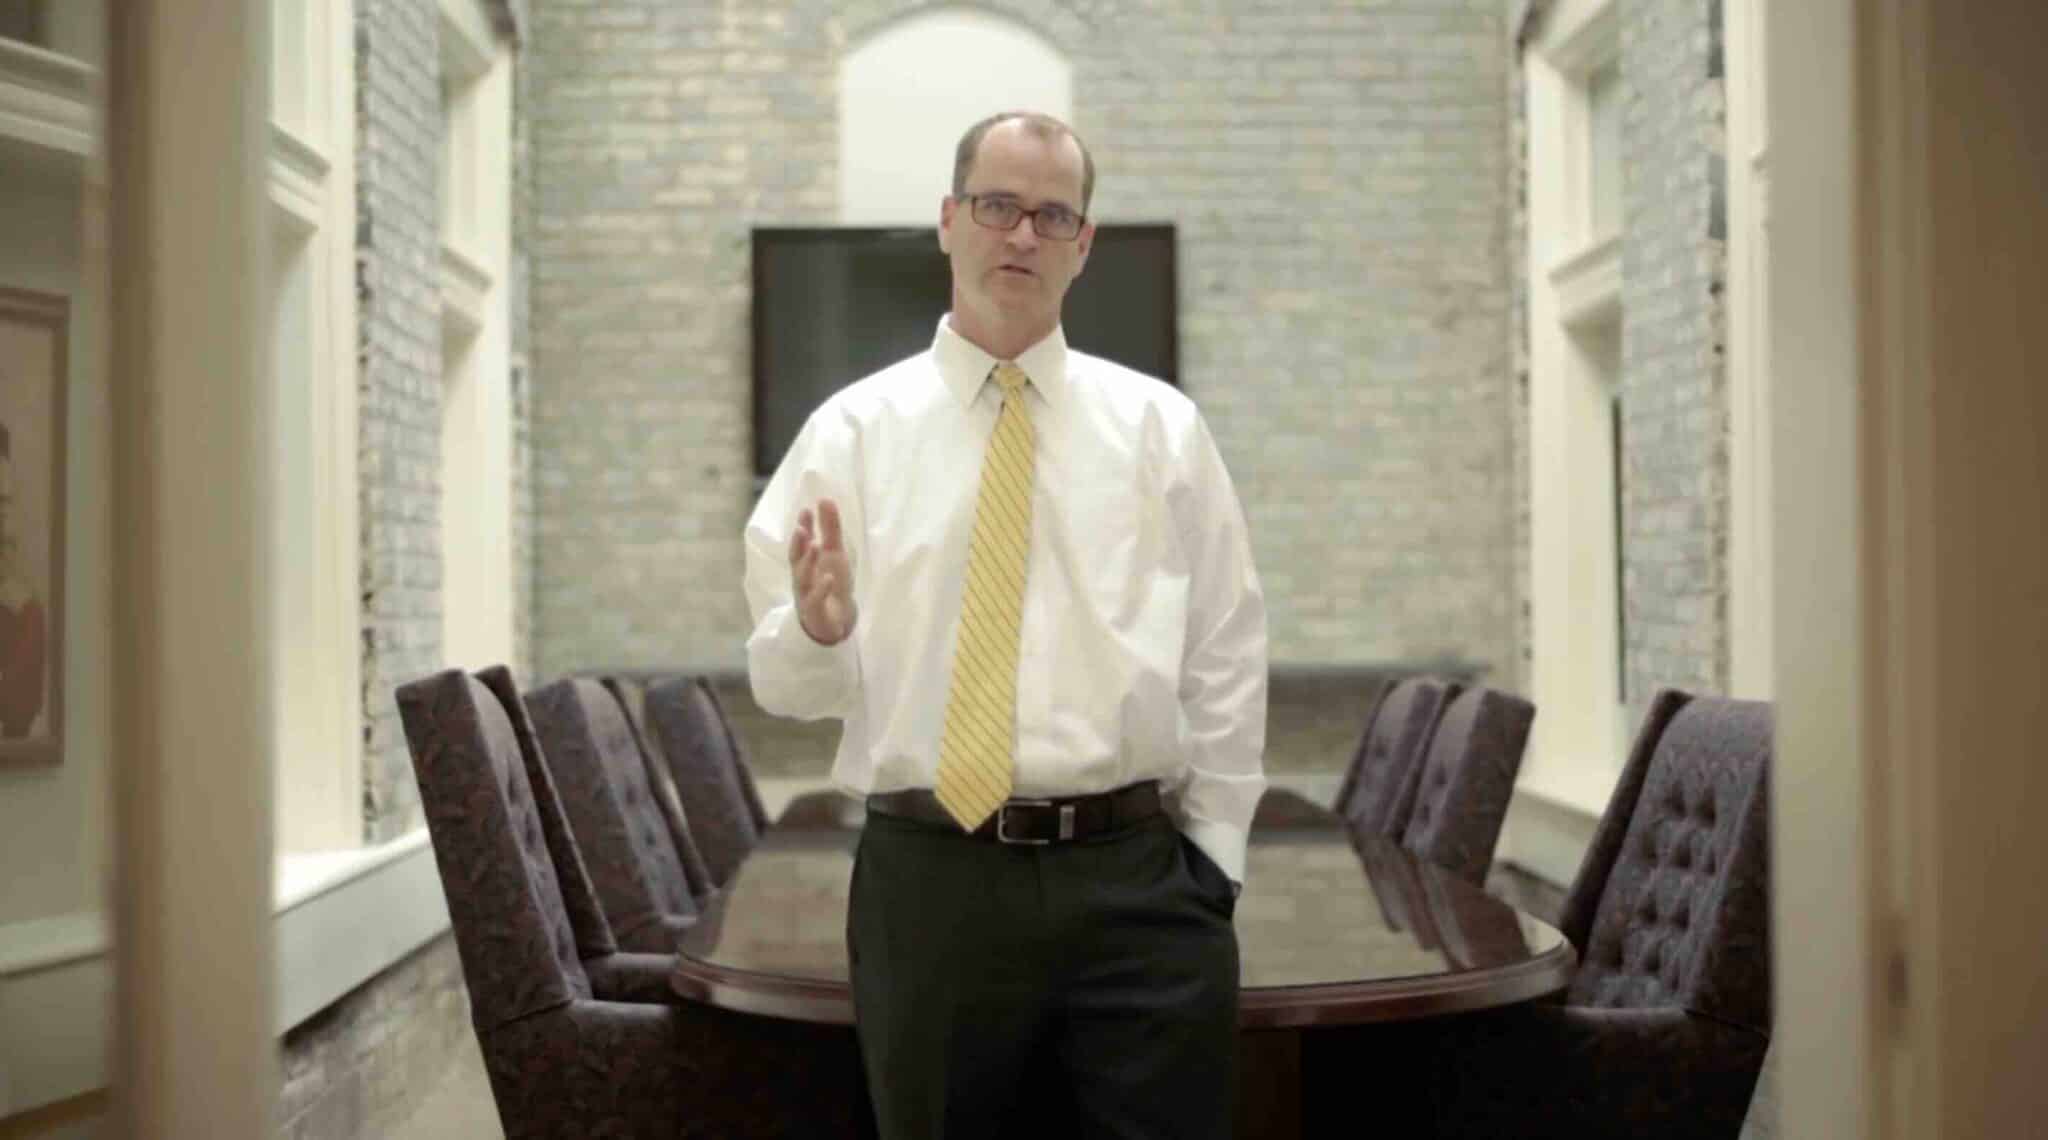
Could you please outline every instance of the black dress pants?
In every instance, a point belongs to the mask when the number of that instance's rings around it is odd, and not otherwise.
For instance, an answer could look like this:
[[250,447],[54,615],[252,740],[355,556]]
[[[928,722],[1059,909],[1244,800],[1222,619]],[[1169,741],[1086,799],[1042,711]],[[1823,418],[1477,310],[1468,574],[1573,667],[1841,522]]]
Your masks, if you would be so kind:
[[1102,836],[1044,846],[1011,846],[968,836],[948,827],[871,812],[859,841],[850,897],[847,934],[859,1040],[882,1140],[1003,1137],[1025,1121],[1052,1126],[1051,1136],[1200,1140],[1231,1135],[1236,1082],[1236,1029],[1239,962],[1230,885],[1222,871],[1163,814]]

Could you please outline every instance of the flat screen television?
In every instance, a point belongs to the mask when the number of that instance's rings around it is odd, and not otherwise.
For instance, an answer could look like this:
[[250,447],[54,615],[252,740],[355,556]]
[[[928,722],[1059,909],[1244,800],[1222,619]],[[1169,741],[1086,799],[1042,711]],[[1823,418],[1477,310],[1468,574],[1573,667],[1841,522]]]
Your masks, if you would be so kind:
[[[752,361],[753,449],[756,489],[764,486],[811,412],[836,390],[927,347],[950,300],[950,267],[931,228],[763,228],[753,229]],[[1175,230],[1171,224],[1100,226],[1086,267],[1071,287],[1062,312],[1069,345],[1178,385]]]

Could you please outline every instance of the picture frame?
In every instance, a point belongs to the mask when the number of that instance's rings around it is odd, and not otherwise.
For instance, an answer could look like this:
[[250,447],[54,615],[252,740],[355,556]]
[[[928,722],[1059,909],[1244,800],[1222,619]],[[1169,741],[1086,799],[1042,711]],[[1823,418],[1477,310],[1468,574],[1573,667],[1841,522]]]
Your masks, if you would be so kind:
[[63,679],[65,617],[66,457],[71,302],[66,296],[0,286],[0,763],[60,764],[64,757]]

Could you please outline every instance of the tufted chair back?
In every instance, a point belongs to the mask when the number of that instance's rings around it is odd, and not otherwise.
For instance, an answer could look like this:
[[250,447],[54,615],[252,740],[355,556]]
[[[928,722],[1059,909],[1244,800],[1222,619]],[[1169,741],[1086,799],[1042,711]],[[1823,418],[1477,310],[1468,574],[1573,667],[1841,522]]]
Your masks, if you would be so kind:
[[591,996],[545,832],[562,824],[544,772],[538,788],[530,781],[512,725],[500,703],[482,683],[455,669],[400,686],[396,694],[472,1006],[472,1019],[479,1033]]
[[559,790],[575,844],[590,874],[600,906],[622,949],[670,954],[698,912],[677,852],[629,725],[616,701],[596,680],[564,679],[528,692],[525,697],[546,764]]
[[714,685],[709,678],[700,678],[698,683],[725,738],[725,747],[757,834],[767,829],[771,822],[755,782],[744,746],[733,726]]
[[473,674],[497,700],[511,725],[541,820],[543,835],[554,861],[557,881],[586,972],[591,960],[616,953],[620,949],[568,825],[557,787],[545,764],[532,720],[508,667],[495,664]]
[[1474,687],[1459,694],[1444,708],[1416,778],[1410,781],[1397,814],[1407,821],[1400,837],[1403,847],[1477,885],[1483,886],[1520,767],[1535,710],[1531,702],[1491,688]]
[[663,813],[670,823],[672,835],[692,896],[700,902],[714,891],[709,869],[695,840],[670,768],[646,715],[646,685],[639,680],[609,675],[601,680],[621,708],[645,762],[648,778]]
[[654,684],[647,692],[647,713],[668,762],[685,812],[715,885],[723,886],[758,840],[762,827],[748,792],[741,759],[717,701],[706,685],[696,679],[680,678]]
[[1676,1007],[1768,1035],[1772,1009],[1768,885],[1768,773],[1772,748],[1772,716],[1765,703],[1700,697],[1666,689],[1655,697],[1562,913],[1561,929],[1581,951],[1581,965],[1565,998],[1569,1005],[1613,1008]]
[[1359,830],[1399,838],[1406,823],[1406,808],[1401,802],[1431,738],[1446,701],[1460,689],[1457,683],[1410,677],[1393,684],[1374,708],[1332,808]]

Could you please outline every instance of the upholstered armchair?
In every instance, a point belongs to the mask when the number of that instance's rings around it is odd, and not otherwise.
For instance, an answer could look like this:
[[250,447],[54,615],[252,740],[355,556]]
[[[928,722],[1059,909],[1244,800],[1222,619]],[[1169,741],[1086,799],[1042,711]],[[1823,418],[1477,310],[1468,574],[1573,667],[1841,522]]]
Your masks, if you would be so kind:
[[708,867],[690,829],[671,770],[646,715],[646,686],[640,679],[607,675],[600,680],[620,706],[646,764],[648,779],[663,813],[670,821],[676,848],[693,898],[701,905],[715,890]]
[[608,923],[624,949],[669,954],[699,913],[673,841],[672,827],[648,778],[646,766],[617,702],[597,681],[568,678],[528,692],[525,696],[542,757],[560,793],[571,836],[585,864]]
[[647,692],[647,714],[668,764],[694,836],[716,886],[723,886],[754,846],[765,826],[765,813],[747,790],[751,787],[736,740],[710,687],[697,679],[679,678],[654,684]]
[[1491,688],[1475,687],[1458,694],[1443,709],[1417,774],[1409,782],[1392,817],[1406,820],[1399,833],[1402,847],[1483,887],[1519,771],[1535,710],[1529,701]]
[[597,1000],[563,894],[547,839],[565,828],[544,776],[532,783],[502,697],[461,671],[451,670],[400,687],[397,695],[471,1002],[472,1020],[505,1134],[511,1140],[593,1137],[804,1138],[862,1133],[860,1069],[852,1031],[749,1016],[691,1003],[630,1003]]
[[698,684],[724,737],[725,747],[757,834],[767,829],[771,822],[752,773],[747,751],[733,725],[714,684],[709,678],[699,678]]
[[474,676],[496,700],[511,727],[544,842],[554,866],[558,889],[582,965],[597,999],[613,1001],[662,1003],[677,1000],[669,980],[674,968],[674,954],[633,952],[622,949],[604,913],[586,866],[573,839],[556,785],[546,767],[528,711],[508,667],[494,664]]
[[1258,829],[1327,826],[1332,811],[1355,829],[1398,839],[1402,820],[1400,798],[1409,785],[1446,699],[1458,689],[1457,683],[1410,677],[1383,687],[1366,714],[1365,725],[1335,798],[1327,808],[1288,788],[1271,788],[1260,800],[1252,826]]
[[801,793],[788,800],[773,823],[779,831],[832,831],[857,829],[865,818],[865,804],[836,788],[827,788]]
[[1768,882],[1768,777],[1772,716],[1766,704],[1664,692],[1655,697],[1564,907],[1560,926],[1581,956],[1577,973],[1560,999],[1443,1019],[1320,1033],[1304,1053],[1307,1094],[1335,1110],[1364,1074],[1402,1092],[1375,1123],[1424,1135],[1452,1137],[1543,1136],[1735,1140],[1769,1042],[1772,1009]]
[[1447,701],[1459,692],[1459,684],[1427,678],[1407,678],[1395,683],[1372,711],[1332,808],[1355,828],[1378,835],[1401,836],[1412,800],[1408,793],[1417,767],[1427,751]]

